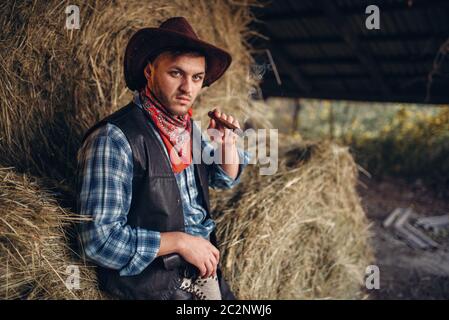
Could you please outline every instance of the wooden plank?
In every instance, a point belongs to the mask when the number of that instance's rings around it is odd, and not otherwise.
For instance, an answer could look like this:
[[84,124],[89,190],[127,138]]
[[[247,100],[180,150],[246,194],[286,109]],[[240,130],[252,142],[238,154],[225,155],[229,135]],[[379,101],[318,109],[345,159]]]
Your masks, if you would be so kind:
[[383,222],[383,224],[382,224],[384,228],[388,228],[393,225],[393,224],[400,215],[402,215],[402,214],[405,209],[403,208],[395,208]]
[[[278,46],[274,46],[268,41],[269,48],[268,49],[274,62],[279,68],[279,73],[285,73],[289,75],[293,81],[296,86],[304,93],[308,93],[312,91],[312,86],[304,76],[299,70],[299,66],[291,62],[287,54],[283,49]],[[265,25],[261,25],[260,28],[262,34],[270,38],[271,35],[269,30]],[[297,95],[298,97],[302,94],[298,91]]]

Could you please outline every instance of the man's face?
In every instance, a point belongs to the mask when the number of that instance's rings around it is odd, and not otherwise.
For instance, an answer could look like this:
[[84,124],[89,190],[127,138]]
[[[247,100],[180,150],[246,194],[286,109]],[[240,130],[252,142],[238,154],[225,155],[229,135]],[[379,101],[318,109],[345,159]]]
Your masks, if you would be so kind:
[[147,79],[147,84],[153,91],[156,96],[172,114],[181,116],[186,114],[188,110],[192,105],[201,90],[205,75],[206,62],[204,56],[196,56],[185,54],[174,57],[166,53],[162,53],[152,63],[147,65],[144,72]]

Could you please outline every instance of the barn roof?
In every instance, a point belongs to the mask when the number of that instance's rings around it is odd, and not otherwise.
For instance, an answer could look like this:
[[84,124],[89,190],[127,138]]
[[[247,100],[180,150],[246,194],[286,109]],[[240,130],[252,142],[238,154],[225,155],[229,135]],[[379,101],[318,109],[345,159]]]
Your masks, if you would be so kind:
[[[444,103],[449,103],[449,61],[442,52],[437,60],[439,66],[432,75],[432,82],[428,89],[428,80],[438,51],[449,37],[449,0],[386,0],[382,1],[364,0],[274,0],[266,6],[253,8],[253,12],[257,20],[250,27],[270,39],[255,38],[250,41],[256,50],[254,56],[258,65],[268,65],[271,57],[276,67],[266,68],[261,87],[264,97],[276,96],[375,101],[386,101]],[[368,30],[365,25],[365,20],[370,15],[365,13],[366,7],[371,4],[378,5],[380,12],[380,29]],[[276,78],[276,69],[281,83]],[[449,52],[448,44],[445,51]]]

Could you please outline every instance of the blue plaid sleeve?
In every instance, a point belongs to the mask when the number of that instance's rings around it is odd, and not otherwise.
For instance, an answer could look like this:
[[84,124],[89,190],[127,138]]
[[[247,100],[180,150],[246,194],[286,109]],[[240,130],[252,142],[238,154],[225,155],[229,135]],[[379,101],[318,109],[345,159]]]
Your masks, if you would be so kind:
[[212,169],[209,178],[210,179],[209,184],[213,189],[229,189],[233,187],[240,182],[241,174],[244,168],[248,165],[251,155],[248,151],[244,151],[238,148],[237,150],[239,157],[239,168],[238,173],[235,179],[231,178],[223,169],[221,165],[217,164],[212,164]]
[[[246,166],[248,165],[252,155],[250,152],[237,148],[239,159],[239,168],[238,173],[235,179],[231,178],[223,169],[221,165],[216,163],[212,163],[210,168],[209,181],[209,186],[215,189],[229,189],[233,187],[240,182],[241,174]],[[204,135],[202,133],[201,146],[202,150],[206,149],[210,151],[206,153],[209,154],[213,157],[215,150],[209,139]]]
[[111,123],[101,127],[90,135],[78,153],[78,170],[80,185],[78,197],[78,209],[80,214],[92,216],[93,221],[82,224],[80,234],[86,257],[104,267],[119,270],[121,276],[136,275],[143,271],[156,257],[160,246],[160,232],[138,228],[133,228],[127,224],[127,216],[130,206],[132,194],[132,183],[133,171],[132,152],[128,142],[122,131]]

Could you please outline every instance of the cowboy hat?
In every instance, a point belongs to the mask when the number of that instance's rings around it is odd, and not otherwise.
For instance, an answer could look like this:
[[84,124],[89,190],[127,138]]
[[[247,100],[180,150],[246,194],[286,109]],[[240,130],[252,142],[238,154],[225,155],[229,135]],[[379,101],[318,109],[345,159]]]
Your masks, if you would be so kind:
[[126,48],[124,62],[124,70],[126,85],[132,90],[138,90],[145,86],[147,81],[143,71],[147,63],[153,59],[160,53],[168,49],[179,48],[186,48],[198,51],[205,55],[207,63],[207,68],[203,86],[209,86],[223,75],[231,63],[232,59],[231,55],[226,51],[199,39],[191,26],[184,17],[174,17],[166,20],[157,28],[144,28],[137,31],[131,38]]

